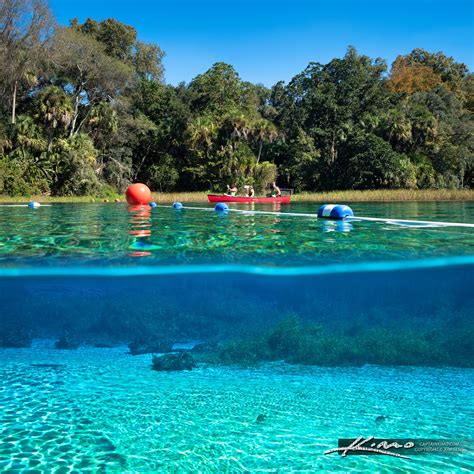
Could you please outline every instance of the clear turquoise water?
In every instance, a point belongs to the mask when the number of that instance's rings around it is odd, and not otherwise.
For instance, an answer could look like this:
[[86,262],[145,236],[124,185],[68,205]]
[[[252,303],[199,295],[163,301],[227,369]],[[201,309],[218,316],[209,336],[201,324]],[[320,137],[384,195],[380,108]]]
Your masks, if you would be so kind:
[[[377,456],[324,456],[323,451],[337,446],[337,437],[359,436],[449,438],[454,435],[469,438],[472,434],[472,381],[462,369],[383,368],[374,366],[336,369],[288,366],[280,363],[253,369],[202,367],[191,372],[164,374],[150,371],[148,356],[127,357],[125,347],[110,349],[83,348],[76,351],[56,351],[50,348],[38,347],[24,350],[6,350],[0,353],[3,388],[0,394],[2,413],[0,468],[22,470],[25,466],[50,472],[54,468],[117,472],[381,472],[409,473],[430,472],[471,472],[473,454],[413,456],[409,461]],[[268,415],[264,423],[255,423],[260,412]],[[57,364],[57,367],[35,367],[30,364]],[[381,415],[388,418],[379,424],[374,420]]]
[[[474,461],[472,453],[426,455],[403,460],[377,456],[324,456],[324,450],[337,446],[337,438],[362,436],[434,438],[473,438],[473,337],[469,327],[474,315],[474,229],[450,227],[411,227],[371,222],[342,223],[291,217],[216,213],[192,210],[177,212],[169,208],[129,209],[123,204],[70,204],[32,209],[0,206],[0,333],[7,326],[25,327],[35,337],[32,348],[0,350],[0,468],[16,472],[83,471],[134,472],[308,472],[468,472]],[[131,357],[124,345],[146,331],[176,342],[226,340],[265,330],[289,314],[308,322],[320,324],[333,334],[356,338],[360,330],[384,329],[396,335],[408,330],[433,343],[431,352],[443,354],[440,339],[459,349],[455,367],[445,363],[432,368],[432,359],[410,368],[410,353],[401,367],[374,360],[362,366],[322,367],[291,365],[278,361],[251,368],[202,364],[194,371],[165,374],[151,371],[151,355]],[[427,203],[353,204],[354,214],[363,216],[474,223],[474,203]],[[51,344],[66,329],[84,344],[72,352],[55,350]],[[286,212],[315,213],[320,204],[294,204],[280,207]],[[116,347],[96,349],[91,344],[105,341]],[[254,421],[261,412],[268,416],[263,424]],[[279,210],[266,206],[255,206],[255,210]],[[378,415],[387,417],[380,423],[374,422]]]
[[[128,208],[123,204],[57,204],[35,210],[15,207],[0,207],[0,262],[4,265],[44,265],[81,263],[106,265],[121,264],[133,265],[223,263],[245,263],[253,265],[325,265],[333,263],[417,259],[474,254],[473,229],[452,227],[438,228],[422,228],[370,222],[347,223],[305,218],[234,214],[223,216],[213,212],[185,210],[178,212],[170,208]],[[474,223],[474,202],[438,202],[430,203],[403,202],[382,204],[352,204],[355,215],[377,217]],[[307,213],[316,214],[319,204],[297,204],[287,205],[239,205],[234,208]]]

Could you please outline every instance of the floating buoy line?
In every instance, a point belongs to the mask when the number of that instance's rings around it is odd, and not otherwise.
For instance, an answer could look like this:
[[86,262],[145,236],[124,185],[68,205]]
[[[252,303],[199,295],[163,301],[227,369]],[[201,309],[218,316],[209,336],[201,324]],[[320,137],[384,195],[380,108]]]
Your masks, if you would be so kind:
[[51,205],[49,204],[42,204],[38,202],[34,201],[32,201],[26,204],[4,204],[0,206],[1,207],[21,207],[36,208],[34,209],[41,207],[51,207]]
[[[370,222],[380,222],[404,226],[443,227],[455,227],[474,228],[474,224],[468,223],[415,220],[387,218],[382,218],[355,216],[351,208],[345,205],[330,204],[322,205],[316,213],[281,212],[238,209],[231,208],[225,203],[218,203],[214,208],[193,206],[185,206],[179,202],[174,202],[171,207],[177,210],[185,210],[214,211],[220,213],[240,213],[246,215],[269,215],[289,217],[297,217],[314,218],[335,220],[349,222],[365,221]],[[150,203],[151,207],[166,208],[170,206],[160,205],[154,203]]]
[[[326,219],[349,222],[365,221],[368,222],[379,222],[404,226],[441,227],[453,227],[474,228],[474,224],[468,223],[417,220],[386,218],[355,216],[351,208],[347,205],[331,204],[321,205],[317,213],[282,212],[238,209],[231,208],[225,203],[217,203],[214,208],[193,206],[185,206],[180,202],[174,202],[171,207],[176,210],[185,210],[214,211],[220,213],[229,213],[227,212],[240,213],[246,215],[269,215],[289,217],[300,217]],[[152,208],[167,208],[170,206],[159,205],[151,200],[151,193],[147,187],[140,183],[130,186],[127,190],[127,200],[129,204],[148,205]],[[52,205],[46,204],[41,204],[35,201],[32,201],[26,204],[9,204],[1,205],[0,207],[26,207],[36,209],[40,207],[49,207]]]

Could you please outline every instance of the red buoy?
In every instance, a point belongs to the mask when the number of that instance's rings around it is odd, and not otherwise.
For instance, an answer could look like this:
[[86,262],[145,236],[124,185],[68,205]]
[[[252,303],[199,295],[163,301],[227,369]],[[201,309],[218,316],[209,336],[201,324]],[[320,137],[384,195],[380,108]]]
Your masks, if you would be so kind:
[[126,195],[126,199],[129,205],[146,205],[150,203],[152,199],[152,194],[149,188],[145,185],[141,183],[134,183],[127,188]]

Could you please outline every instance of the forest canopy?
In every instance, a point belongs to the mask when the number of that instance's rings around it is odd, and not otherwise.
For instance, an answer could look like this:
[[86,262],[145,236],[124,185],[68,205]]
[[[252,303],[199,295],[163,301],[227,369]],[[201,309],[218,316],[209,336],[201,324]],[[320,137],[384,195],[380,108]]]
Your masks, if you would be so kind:
[[259,192],[276,179],[281,186],[310,191],[345,189],[416,188],[472,188],[474,183],[474,77],[467,67],[441,52],[432,53],[419,48],[397,57],[389,69],[384,59],[366,57],[350,46],[344,56],[323,64],[314,61],[287,83],[280,81],[271,88],[244,81],[231,65],[219,62],[187,83],[174,86],[166,84],[162,61],[164,53],[158,45],[141,41],[135,28],[111,18],[101,21],[72,19],[67,27],[58,26],[44,0],[4,0],[0,5],[0,194],[104,195],[123,190],[131,181],[143,181],[156,191],[224,190],[226,183],[253,184]]

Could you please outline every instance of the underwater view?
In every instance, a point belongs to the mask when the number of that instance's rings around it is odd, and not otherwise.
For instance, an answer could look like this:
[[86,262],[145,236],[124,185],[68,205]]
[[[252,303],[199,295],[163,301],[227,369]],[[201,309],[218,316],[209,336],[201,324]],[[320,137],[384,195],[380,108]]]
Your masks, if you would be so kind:
[[[398,222],[317,219],[319,203],[269,204],[232,204],[230,212],[216,212],[210,204],[190,203],[181,208],[99,204],[54,204],[36,209],[0,205],[0,471],[19,472],[472,472],[474,420],[474,228]],[[349,203],[356,216],[474,224],[474,202]],[[338,439],[374,438],[460,441],[461,450],[437,450],[407,457],[387,455],[345,455],[327,452],[338,447]]]

